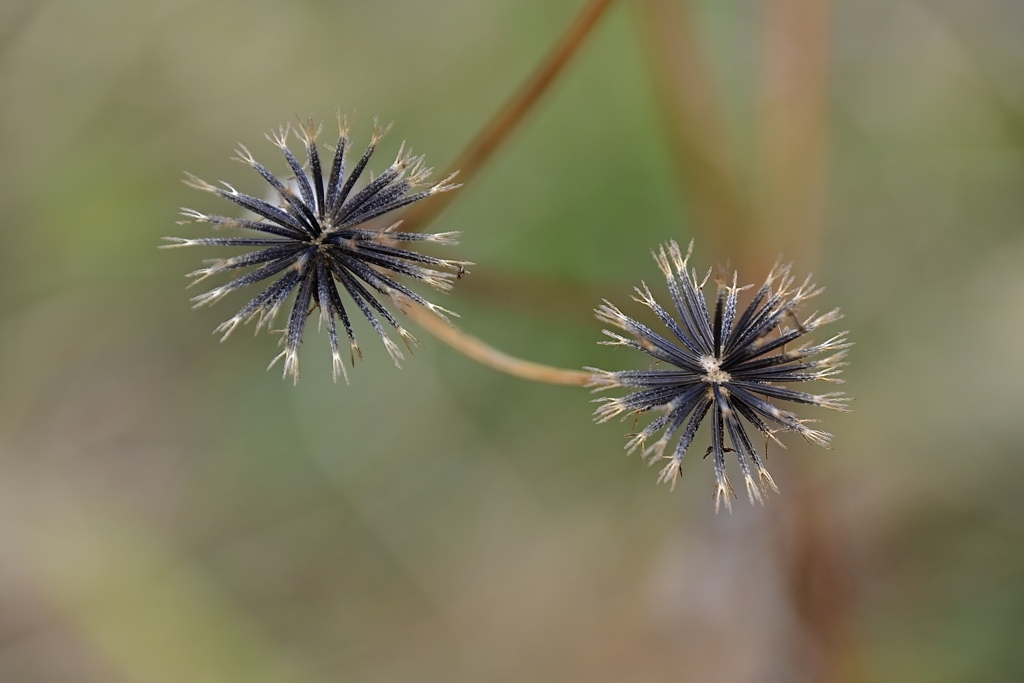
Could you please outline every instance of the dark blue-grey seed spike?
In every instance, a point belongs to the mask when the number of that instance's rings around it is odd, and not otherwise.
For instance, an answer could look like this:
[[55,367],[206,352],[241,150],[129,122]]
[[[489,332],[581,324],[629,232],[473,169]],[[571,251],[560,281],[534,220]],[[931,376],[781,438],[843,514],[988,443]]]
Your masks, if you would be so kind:
[[674,453],[673,458],[680,461],[688,449],[696,435],[700,424],[708,411],[712,406],[712,400],[704,398],[702,402],[698,402],[682,435]]
[[744,450],[749,456],[754,464],[759,470],[764,469],[761,460],[742,423],[738,417],[733,417],[737,428],[737,434],[740,438],[741,444],[737,446],[737,450]]
[[364,267],[354,259],[350,259],[345,263],[349,269],[380,292],[389,296],[388,288],[404,295],[428,309],[435,310],[435,306],[429,303],[426,299],[400,283],[372,269]]
[[268,248],[218,261],[214,264],[218,270],[231,270],[267,262],[281,258],[286,258],[305,248],[301,245],[287,244],[268,247]]
[[310,119],[303,130],[303,139],[306,149],[307,161],[313,181],[313,187],[315,198],[315,212],[318,223],[322,223],[325,218],[325,189],[322,168],[316,141],[319,131]]
[[715,347],[713,340],[713,336],[711,315],[708,308],[704,297],[701,292],[691,280],[696,280],[696,274],[691,272],[690,279],[686,281],[691,284],[687,289],[688,297],[692,297],[692,302],[695,308],[695,316],[703,335],[708,343],[710,348],[714,351]]
[[240,323],[248,321],[256,315],[268,310],[285,299],[299,282],[300,276],[298,271],[292,271],[276,281],[261,293],[254,297],[231,318],[220,326],[215,331],[224,332],[224,339]]
[[343,227],[342,222],[339,218],[344,208],[346,200],[354,185],[365,168],[376,147],[376,140],[371,140],[362,156],[345,181],[339,192],[331,214],[331,224]]
[[742,400],[735,399],[732,404],[735,409],[749,422],[764,435],[770,438],[774,438],[768,425]]
[[770,292],[770,285],[767,281],[761,287],[755,295],[751,302],[746,306],[744,310],[728,338],[725,348],[725,354],[730,353],[735,347],[739,336],[744,333],[751,321],[752,316],[758,311],[758,307],[765,298]]
[[[315,208],[315,200],[313,190],[310,184],[309,179],[298,160],[287,146],[287,138],[290,127],[284,127],[277,137],[270,138],[280,149],[292,171],[304,205],[311,219],[316,223]],[[316,228],[319,235],[319,227],[317,223]]]
[[359,223],[365,222],[384,214],[403,207],[435,194],[434,190],[426,190],[379,207],[365,213],[360,213],[354,217],[350,216],[348,220],[342,223],[338,228],[343,229]]
[[402,259],[406,261],[446,268],[452,268],[452,261],[430,256],[413,251],[377,243],[368,243],[362,245],[360,249],[361,253],[370,252],[382,256]]
[[329,219],[337,212],[341,190],[345,175],[345,159],[348,143],[347,135],[343,128],[340,133],[332,164],[328,182],[325,211],[325,219]]
[[734,380],[730,385],[741,387],[749,391],[758,393],[770,397],[798,403],[813,405],[821,405],[829,402],[838,396],[834,393],[818,395],[805,392],[800,392],[767,384]]
[[699,382],[702,376],[696,373],[679,370],[652,370],[648,371],[638,370],[613,372],[617,382],[623,386],[630,387],[660,386],[665,385],[677,386],[692,382]]
[[[403,330],[401,326],[389,311],[356,279],[352,277],[351,284],[374,310],[390,324],[395,330]],[[371,281],[376,277],[371,273],[369,273],[369,279],[362,277],[363,273],[359,273],[359,277],[365,280],[381,293],[386,295],[390,295],[386,287],[375,287]],[[356,273],[353,269],[349,268],[349,272]],[[367,270],[360,267],[359,270],[363,271]]]
[[751,343],[738,349],[729,359],[729,365],[732,366],[763,356],[793,341],[806,334],[808,330],[800,329],[795,329],[780,335],[780,336],[761,345],[756,345]]
[[197,302],[197,306],[215,301],[229,292],[255,283],[265,279],[291,266],[297,259],[301,252],[297,251],[292,256],[268,263],[256,270],[239,277],[206,293],[193,298]]
[[713,340],[714,356],[721,359],[722,353],[723,329],[723,319],[725,299],[725,294],[720,286],[717,292],[713,326]]
[[310,228],[286,212],[264,201],[237,191],[231,187],[231,191],[215,188],[217,194],[233,203],[276,223],[294,230],[303,235],[313,236]]
[[332,356],[332,377],[336,382],[339,369],[347,384],[348,378],[344,363],[341,359],[335,313],[333,308],[329,290],[333,285],[333,279],[327,268],[325,259],[320,258],[316,262],[317,272],[317,305],[320,310],[321,320],[327,325],[328,338]]
[[702,343],[702,337],[681,291],[676,276],[669,273],[666,277],[670,292],[679,315],[688,331],[687,341],[687,345],[694,353],[705,355],[710,354],[710,349],[705,347]]
[[683,346],[680,350],[685,353],[688,351],[694,364],[699,364],[700,351],[692,342],[689,337],[681,328],[676,320],[662,307],[658,303],[651,294],[645,283],[642,283],[645,289],[634,288],[636,292],[640,295],[640,301],[649,307],[669,330],[679,339]]
[[347,336],[350,342],[351,352],[351,361],[354,362],[354,357],[357,353],[361,358],[361,351],[356,340],[349,315],[343,303],[336,285],[337,271],[332,263],[329,268],[331,275],[331,280],[328,293],[330,297],[331,305],[335,312],[341,320]]
[[[356,281],[354,277],[344,270],[339,269],[335,274],[355,302],[362,313],[377,333],[396,366],[403,357],[398,348],[389,337],[368,304],[376,300]],[[368,299],[363,300],[364,294]]]
[[717,402],[713,402],[712,409],[712,443],[711,450],[713,454],[714,468],[717,485],[715,495],[716,511],[723,498],[727,508],[731,510],[731,501],[730,497],[731,491],[725,467],[724,425],[720,407]]
[[730,389],[737,398],[758,414],[769,421],[792,430],[797,430],[799,426],[799,421],[793,413],[780,409],[763,399],[730,382]]
[[738,337],[734,346],[734,351],[738,352],[752,342],[766,334],[776,327],[784,312],[784,308],[780,307],[783,297],[779,292],[769,297],[768,301],[764,303],[761,309],[755,312],[747,326]]
[[245,146],[240,145],[237,159],[249,165],[261,175],[274,189],[290,208],[289,213],[306,226],[310,234],[317,234],[317,220],[305,202],[301,200],[264,166],[256,160]]
[[404,169],[397,162],[382,173],[346,202],[337,216],[338,221],[343,222],[359,210],[362,205],[386,188]]
[[294,244],[294,240],[282,239],[258,238],[198,238],[194,239],[174,238],[163,238],[172,244],[161,245],[166,248],[170,247],[193,246],[228,246],[232,247],[243,246],[263,246],[290,245]]
[[288,322],[285,347],[284,376],[292,374],[295,384],[298,380],[298,347],[301,341],[304,328],[310,311],[315,279],[311,275],[310,271],[312,264],[308,261],[302,265],[301,282]]
[[648,354],[682,368],[688,369],[692,371],[699,371],[700,369],[678,351],[672,343],[641,323],[630,318],[626,318],[626,329],[636,336],[648,342],[650,346],[645,345],[643,348]]
[[382,190],[359,206],[351,213],[347,215],[346,219],[351,220],[362,215],[371,213],[383,206],[389,205],[406,195],[413,187],[410,183],[403,181],[390,186]]
[[196,222],[206,222],[224,228],[236,228],[280,236],[290,239],[305,239],[308,235],[307,233],[287,227],[275,224],[216,215],[208,215],[189,209],[184,209],[183,215],[190,217]]
[[360,260],[412,278],[432,284],[447,274],[414,265],[389,256],[379,256],[370,251],[363,249],[356,251],[337,249],[338,254],[349,254],[357,256]]
[[724,311],[723,322],[723,330],[722,337],[723,341],[722,350],[722,355],[726,354],[726,349],[727,341],[731,336],[737,312],[738,293],[737,282],[737,275],[734,271],[732,286],[727,288],[726,302]]

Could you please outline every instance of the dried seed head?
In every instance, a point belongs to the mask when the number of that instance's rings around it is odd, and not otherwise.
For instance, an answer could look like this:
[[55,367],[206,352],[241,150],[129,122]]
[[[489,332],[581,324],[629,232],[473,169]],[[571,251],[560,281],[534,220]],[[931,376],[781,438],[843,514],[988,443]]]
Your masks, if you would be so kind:
[[[676,242],[669,242],[652,255],[664,276],[673,304],[674,314],[660,305],[643,282],[633,299],[651,309],[671,334],[664,336],[623,313],[607,300],[594,311],[598,319],[628,333],[628,337],[604,329],[610,340],[598,343],[635,348],[667,365],[663,369],[611,371],[590,368],[594,392],[623,386],[630,391],[625,396],[601,398],[594,415],[597,423],[656,410],[661,414],[631,438],[625,447],[630,454],[639,449],[648,462],[667,460],[657,480],[674,485],[681,472],[682,460],[705,416],[711,414],[711,445],[705,455],[712,455],[716,478],[714,496],[716,512],[723,502],[731,511],[731,498],[736,496],[726,472],[725,452],[736,453],[750,502],[762,502],[765,489],[778,490],[747,432],[749,425],[779,444],[776,432],[795,431],[813,444],[829,447],[832,435],[806,426],[809,421],[775,405],[772,400],[813,405],[846,412],[848,399],[841,393],[812,394],[787,388],[794,383],[816,380],[837,382],[849,344],[845,331],[817,345],[806,343],[787,351],[786,347],[821,326],[841,319],[838,309],[801,319],[796,315],[801,304],[823,292],[808,278],[796,286],[788,265],[776,264],[744,310],[738,310],[739,292],[749,288],[737,286],[737,274],[729,281],[719,278],[714,306],[710,306],[703,291],[710,275],[700,278],[688,268],[693,242],[684,256]],[[649,447],[645,443],[660,431],[662,435]],[[674,450],[667,452],[669,443],[678,436]]]
[[187,173],[186,182],[190,187],[222,197],[257,217],[250,219],[205,214],[193,209],[182,209],[183,222],[210,223],[216,228],[235,228],[257,234],[252,237],[186,239],[169,236],[165,247],[204,246],[246,247],[256,249],[237,256],[209,261],[207,266],[190,273],[194,284],[219,273],[249,267],[248,272],[193,298],[196,306],[212,304],[239,288],[270,282],[236,314],[215,329],[225,340],[237,326],[256,319],[256,329],[270,325],[285,302],[294,296],[282,338],[284,349],[273,362],[283,358],[284,375],[299,379],[298,349],[308,316],[314,308],[320,308],[320,325],[326,327],[331,348],[333,377],[348,378],[339,348],[338,320],[350,342],[350,363],[360,354],[347,308],[339,292],[343,290],[375,330],[396,365],[404,357],[385,329],[384,323],[397,331],[409,349],[418,343],[379,300],[406,297],[444,319],[454,313],[431,303],[395,279],[403,275],[443,291],[466,272],[469,262],[435,258],[402,246],[420,241],[455,245],[458,233],[425,234],[398,232],[399,220],[383,231],[370,226],[370,221],[432,195],[455,189],[454,174],[426,189],[416,190],[431,174],[420,156],[415,156],[403,146],[392,164],[378,175],[372,176],[360,190],[356,187],[378,142],[391,127],[375,123],[371,142],[353,168],[345,172],[349,146],[347,122],[338,115],[339,139],[329,163],[322,163],[317,139],[323,128],[309,119],[295,130],[305,152],[306,164],[301,164],[288,146],[292,127],[286,125],[266,136],[282,153],[292,175],[281,180],[258,162],[246,147],[239,144],[236,159],[256,171],[267,182],[278,201],[270,202],[242,193],[225,183],[221,189]]

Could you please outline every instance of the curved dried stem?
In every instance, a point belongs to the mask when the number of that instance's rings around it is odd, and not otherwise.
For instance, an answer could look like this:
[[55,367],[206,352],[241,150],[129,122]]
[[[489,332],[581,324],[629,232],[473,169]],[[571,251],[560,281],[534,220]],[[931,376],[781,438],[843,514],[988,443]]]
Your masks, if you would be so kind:
[[[468,184],[482,167],[524,118],[563,70],[614,0],[589,0],[543,62],[513,96],[447,169],[444,176],[458,171],[458,180],[464,185]],[[414,232],[423,228],[445,209],[455,196],[450,194],[435,196],[411,209],[404,218],[403,231]]]
[[518,358],[494,348],[477,338],[464,332],[442,320],[433,313],[401,295],[396,302],[403,312],[436,337],[457,351],[482,364],[500,372],[529,381],[566,386],[587,386],[592,380],[591,372],[560,368],[537,363]]

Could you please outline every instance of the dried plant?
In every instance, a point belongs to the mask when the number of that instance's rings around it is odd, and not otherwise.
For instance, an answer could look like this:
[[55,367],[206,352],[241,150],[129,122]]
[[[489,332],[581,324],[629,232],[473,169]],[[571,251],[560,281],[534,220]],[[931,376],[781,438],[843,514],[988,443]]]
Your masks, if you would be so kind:
[[[841,393],[812,394],[787,388],[789,384],[815,380],[837,382],[849,344],[844,331],[820,344],[805,343],[788,351],[785,347],[821,326],[840,319],[839,309],[798,319],[796,311],[803,303],[823,292],[807,279],[797,286],[788,266],[776,265],[741,314],[738,309],[739,293],[749,287],[738,287],[736,272],[729,282],[719,277],[713,313],[702,293],[711,271],[702,280],[688,265],[693,242],[684,257],[676,243],[672,241],[653,255],[668,284],[676,315],[672,315],[656,301],[645,282],[633,299],[649,307],[671,333],[671,338],[658,334],[606,301],[596,311],[598,319],[630,333],[631,339],[605,329],[610,340],[601,343],[638,349],[670,367],[663,369],[612,371],[594,369],[591,385],[598,391],[620,387],[631,390],[626,396],[601,398],[594,417],[598,422],[658,410],[663,413],[630,439],[626,446],[628,453],[638,450],[649,463],[667,459],[658,480],[675,482],[681,471],[683,458],[706,415],[710,412],[711,444],[705,455],[713,455],[716,478],[714,497],[717,509],[723,501],[730,509],[733,492],[726,471],[725,452],[736,453],[751,501],[762,501],[762,487],[777,489],[746,429],[747,424],[778,444],[777,431],[795,431],[812,443],[828,447],[832,435],[808,426],[809,421],[773,405],[772,399],[844,411],[846,400]],[[669,442],[679,433],[673,453],[665,455]],[[660,431],[662,435],[649,446],[647,441]],[[724,444],[728,432],[731,449]]]
[[198,239],[166,238],[170,247],[197,246],[254,247],[259,249],[237,256],[209,261],[207,266],[191,273],[193,285],[221,272],[256,266],[253,270],[192,299],[199,306],[212,304],[235,290],[280,276],[216,329],[226,339],[239,324],[256,319],[256,328],[269,327],[291,293],[297,290],[282,338],[284,349],[271,364],[284,358],[284,375],[299,379],[298,351],[308,314],[319,307],[321,323],[326,325],[332,353],[333,376],[347,375],[339,348],[338,318],[350,342],[350,362],[361,355],[348,312],[338,290],[339,283],[376,331],[396,364],[403,358],[401,350],[388,335],[378,316],[397,331],[408,348],[418,342],[375,296],[413,301],[444,320],[454,313],[431,303],[395,279],[400,274],[445,291],[470,263],[433,257],[396,245],[417,242],[456,243],[457,232],[426,234],[396,231],[401,220],[382,230],[374,227],[370,221],[422,199],[454,189],[454,173],[433,185],[425,186],[432,170],[403,146],[391,166],[359,188],[358,183],[385,129],[375,126],[372,139],[353,169],[346,174],[346,157],[350,146],[347,125],[339,116],[339,136],[329,170],[322,167],[317,142],[321,128],[310,121],[296,130],[306,151],[306,166],[302,166],[288,146],[290,125],[267,137],[283,152],[292,176],[281,180],[254,158],[247,148],[239,146],[236,159],[251,167],[270,185],[277,201],[270,202],[242,193],[226,183],[220,188],[189,174],[187,185],[223,198],[254,214],[253,218],[235,218],[182,209],[189,221],[259,233],[260,237],[202,238]]
[[[215,330],[227,337],[239,324],[256,319],[257,330],[270,325],[287,300],[293,300],[282,338],[285,375],[298,379],[298,349],[308,316],[317,308],[330,340],[334,378],[347,375],[339,347],[338,319],[349,339],[351,363],[361,353],[339,289],[339,283],[379,335],[396,365],[403,357],[379,318],[396,330],[408,347],[418,342],[377,298],[381,296],[455,350],[492,368],[529,381],[605,390],[620,387],[630,390],[625,396],[598,399],[597,422],[656,410],[662,413],[626,443],[629,453],[639,450],[649,463],[667,460],[658,481],[676,484],[684,457],[705,417],[710,413],[711,443],[704,456],[713,455],[716,477],[715,510],[735,496],[726,472],[725,452],[736,453],[751,501],[762,501],[765,488],[777,489],[747,431],[751,425],[766,438],[781,444],[777,432],[795,431],[814,444],[828,447],[832,436],[772,402],[783,401],[846,411],[846,400],[841,393],[812,394],[787,388],[789,384],[814,380],[837,382],[848,346],[845,331],[818,345],[807,343],[787,351],[786,347],[818,327],[841,318],[838,310],[797,318],[799,306],[822,292],[807,279],[797,286],[788,266],[776,265],[741,313],[737,276],[717,278],[716,302],[710,307],[702,291],[708,280],[687,269],[693,243],[685,256],[673,241],[654,254],[675,304],[676,318],[658,303],[644,283],[636,299],[651,309],[672,334],[661,336],[606,301],[596,310],[598,318],[629,333],[631,339],[605,329],[611,344],[636,348],[672,368],[616,371],[557,368],[512,356],[453,326],[447,316],[455,314],[430,302],[396,279],[400,274],[446,291],[470,262],[435,258],[398,245],[420,242],[455,243],[456,232],[419,233],[449,202],[455,171],[436,184],[426,185],[431,170],[403,147],[390,167],[363,185],[358,184],[384,130],[376,126],[370,144],[348,175],[345,170],[349,142],[347,126],[339,117],[339,137],[329,169],[321,163],[317,142],[320,128],[308,122],[295,129],[306,151],[305,165],[288,148],[289,126],[268,137],[285,155],[290,174],[279,179],[240,145],[237,158],[265,179],[274,195],[270,202],[241,193],[228,184],[218,188],[189,174],[188,185],[224,198],[254,215],[239,219],[182,209],[186,220],[261,233],[260,237],[168,238],[169,247],[194,246],[255,247],[255,251],[212,262],[191,274],[194,284],[223,271],[253,267],[249,272],[194,298],[197,306],[214,303],[232,291],[273,278],[273,282]],[[614,0],[590,0],[535,72],[457,158],[470,181],[516,129],[582,44]],[[430,197],[384,230],[375,221],[383,215]],[[739,249],[740,263],[751,263],[751,247],[731,233],[722,239]],[[730,177],[722,196],[732,202],[738,194]],[[648,7],[656,20],[664,8],[656,2]],[[744,218],[747,233],[757,226]]]

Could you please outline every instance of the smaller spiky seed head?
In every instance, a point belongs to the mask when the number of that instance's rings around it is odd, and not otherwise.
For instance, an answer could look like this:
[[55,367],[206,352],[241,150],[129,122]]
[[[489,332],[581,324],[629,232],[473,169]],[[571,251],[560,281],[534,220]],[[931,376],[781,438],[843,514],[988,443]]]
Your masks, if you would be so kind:
[[431,303],[395,278],[402,275],[446,292],[471,263],[428,256],[400,245],[422,242],[455,245],[458,233],[424,234],[398,231],[400,220],[382,231],[371,226],[370,221],[427,197],[455,189],[454,174],[424,188],[431,171],[403,145],[391,165],[359,188],[358,184],[379,141],[390,128],[375,121],[371,142],[351,170],[345,172],[349,145],[347,121],[338,115],[339,138],[330,163],[322,163],[317,140],[323,128],[310,119],[300,124],[295,132],[305,151],[306,161],[303,166],[288,147],[292,127],[286,124],[265,137],[283,153],[291,175],[281,180],[260,163],[244,145],[238,145],[235,159],[255,170],[269,185],[277,201],[272,203],[240,192],[226,182],[219,187],[186,173],[186,185],[223,198],[256,216],[252,219],[213,215],[183,207],[184,222],[207,223],[216,228],[241,229],[257,236],[191,239],[168,237],[165,247],[212,246],[255,248],[241,255],[208,261],[206,266],[190,273],[193,285],[219,273],[250,267],[250,271],[191,299],[198,306],[213,304],[236,290],[270,280],[269,285],[214,331],[225,339],[241,324],[256,320],[256,331],[270,326],[288,298],[294,297],[282,337],[283,350],[270,365],[282,359],[284,375],[299,379],[298,349],[309,313],[320,308],[319,324],[326,327],[332,355],[332,377],[348,379],[339,346],[338,320],[350,342],[349,362],[362,355],[340,292],[344,291],[377,333],[396,366],[404,357],[380,320],[397,331],[408,349],[418,343],[379,300],[378,295],[395,303],[403,296],[445,320],[457,314]]

